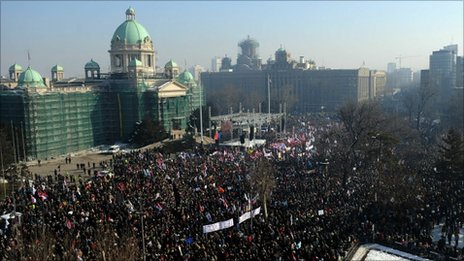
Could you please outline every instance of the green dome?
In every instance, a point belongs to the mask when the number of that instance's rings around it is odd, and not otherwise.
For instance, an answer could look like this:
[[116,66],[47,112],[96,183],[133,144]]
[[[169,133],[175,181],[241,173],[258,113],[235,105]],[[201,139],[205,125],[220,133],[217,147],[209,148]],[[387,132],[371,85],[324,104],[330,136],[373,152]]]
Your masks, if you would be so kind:
[[63,67],[61,67],[61,66],[57,64],[51,68],[51,71],[54,72],[60,71],[64,71]]
[[14,64],[9,67],[9,71],[15,71],[22,70],[22,66],[19,66],[21,65],[14,63],[16,64]]
[[143,66],[142,62],[141,61],[137,59],[134,59],[130,61],[128,66],[133,67],[139,67]]
[[100,69],[100,68],[99,64],[94,61],[93,60],[92,58],[90,62],[89,60],[89,62],[85,64],[85,69]]
[[186,71],[185,71],[181,73],[177,78],[178,81],[183,84],[187,84],[193,81],[194,83],[194,78],[190,72]]
[[125,44],[133,45],[145,42],[146,40],[150,40],[150,36],[146,30],[142,25],[135,21],[135,11],[132,7],[126,10],[126,21],[121,24],[116,30],[112,38],[112,42],[121,42]]
[[20,74],[18,82],[18,86],[21,87],[34,87],[38,88],[42,87],[46,87],[43,81],[43,79],[41,75],[36,71],[28,67],[25,71]]
[[171,68],[178,67],[178,65],[171,59],[170,61],[165,64],[165,68]]

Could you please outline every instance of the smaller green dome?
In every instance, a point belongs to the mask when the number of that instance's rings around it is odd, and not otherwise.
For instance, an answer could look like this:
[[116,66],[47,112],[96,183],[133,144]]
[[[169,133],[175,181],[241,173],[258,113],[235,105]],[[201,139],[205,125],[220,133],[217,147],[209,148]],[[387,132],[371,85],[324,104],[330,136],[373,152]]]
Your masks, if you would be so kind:
[[100,68],[99,64],[94,61],[93,60],[92,58],[90,62],[89,60],[89,62],[85,64],[85,69],[100,69]]
[[29,66],[25,71],[20,74],[18,82],[18,87],[27,87],[44,88],[46,87],[43,81],[43,80],[42,76],[38,72],[34,70]]
[[187,84],[191,82],[194,82],[194,78],[191,73],[185,70],[185,71],[180,74],[179,75],[177,78],[178,81],[183,84]]
[[14,64],[9,67],[9,71],[17,71],[22,70],[22,66],[16,63]]
[[137,59],[134,59],[130,61],[128,66],[131,67],[139,67],[143,66],[142,62],[141,61]]
[[171,59],[170,61],[166,63],[165,68],[171,68],[178,67],[178,65]]
[[52,73],[53,72],[64,71],[63,67],[57,64],[51,68]]

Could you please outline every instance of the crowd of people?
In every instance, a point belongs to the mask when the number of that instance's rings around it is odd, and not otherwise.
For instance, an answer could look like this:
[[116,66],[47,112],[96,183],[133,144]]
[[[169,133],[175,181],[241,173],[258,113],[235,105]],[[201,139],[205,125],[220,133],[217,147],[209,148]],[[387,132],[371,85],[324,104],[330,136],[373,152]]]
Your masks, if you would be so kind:
[[[64,175],[58,171],[54,176],[35,178],[21,187],[0,205],[2,215],[14,212],[22,213],[20,219],[4,219],[0,220],[1,252],[6,260],[44,260],[37,256],[39,252],[51,260],[103,260],[113,256],[115,260],[141,259],[143,255],[149,260],[342,260],[358,242],[374,242],[396,243],[426,257],[431,251],[457,257],[463,256],[464,248],[460,250],[454,242],[464,221],[464,185],[461,181],[439,180],[428,174],[416,180],[397,181],[416,183],[413,200],[404,201],[377,197],[375,190],[389,190],[390,183],[380,183],[371,175],[356,172],[348,176],[334,172],[324,164],[325,156],[319,154],[316,146],[310,147],[310,141],[321,139],[334,123],[330,119],[300,118],[292,124],[297,127],[289,132],[289,139],[281,141],[269,140],[267,146],[248,150],[220,146],[198,147],[192,151],[168,154],[161,149],[131,152],[114,156],[112,161],[103,163],[114,173],[114,177],[93,172],[90,179]],[[268,160],[275,170],[275,185],[269,198],[267,218],[263,212],[242,223],[235,222],[233,227],[205,234],[201,228],[205,225],[238,217],[247,211],[263,206],[262,198],[251,182],[256,161],[261,158]],[[435,225],[444,222],[443,240],[432,242],[431,231]],[[284,142],[282,147],[270,145]]]

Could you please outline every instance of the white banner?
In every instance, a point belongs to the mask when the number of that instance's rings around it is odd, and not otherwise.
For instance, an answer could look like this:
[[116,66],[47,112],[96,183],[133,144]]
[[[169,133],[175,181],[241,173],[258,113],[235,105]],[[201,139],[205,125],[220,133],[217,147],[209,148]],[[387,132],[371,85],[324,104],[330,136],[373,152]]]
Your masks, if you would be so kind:
[[217,222],[212,224],[206,225],[204,225],[203,228],[203,232],[204,234],[220,230],[220,222]]
[[239,224],[245,221],[253,216],[255,216],[261,213],[260,212],[261,207],[259,207],[249,212],[247,212],[243,214],[239,217]]
[[204,225],[203,228],[203,232],[204,234],[220,230],[232,227],[234,224],[233,218],[225,221],[213,223],[214,224]]
[[220,225],[220,229],[224,229],[228,228],[233,227],[234,223],[234,222],[233,218],[228,220],[220,222],[219,221]]
[[[219,222],[217,222],[212,224],[206,225],[203,226],[203,232],[204,234],[232,227],[234,226],[234,222],[233,218],[225,221]],[[252,217],[260,214],[260,211],[261,207],[259,207],[251,211],[247,212],[243,214],[239,217],[239,224]]]
[[239,224],[245,221],[251,217],[250,212],[247,212],[243,214],[239,217]]

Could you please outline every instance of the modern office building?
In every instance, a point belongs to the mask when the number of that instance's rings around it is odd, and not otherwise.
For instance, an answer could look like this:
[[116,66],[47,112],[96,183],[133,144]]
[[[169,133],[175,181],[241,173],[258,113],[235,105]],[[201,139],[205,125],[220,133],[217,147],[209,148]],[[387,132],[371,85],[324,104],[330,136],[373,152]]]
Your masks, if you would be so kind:
[[442,48],[441,50],[435,51],[430,55],[429,64],[429,80],[431,88],[435,89],[438,95],[437,96],[440,103],[445,103],[451,96],[453,92],[452,91],[457,85],[459,83],[458,74],[458,68],[459,66],[457,62],[457,45],[449,45]]
[[191,73],[187,71],[181,71],[175,62],[169,61],[164,67],[164,72],[155,73],[155,53],[152,39],[145,28],[135,20],[135,9],[129,8],[125,13],[126,19],[115,31],[111,40],[109,54],[111,69],[108,73],[102,73],[99,64],[92,59],[83,66],[85,79],[64,79],[64,68],[58,65],[52,66],[50,82],[30,66],[25,70],[17,63],[10,67],[10,80],[4,82],[0,95],[0,122],[11,129],[14,139],[23,140],[24,147],[16,149],[16,156],[21,159],[41,159],[69,153],[103,144],[112,144],[117,141],[124,141],[130,138],[137,123],[145,119],[158,121],[173,138],[180,138],[185,132],[187,122],[192,111],[200,107],[201,88],[195,81]]

